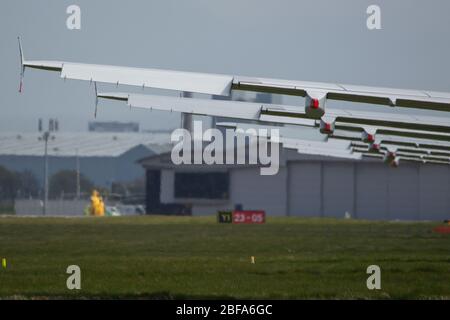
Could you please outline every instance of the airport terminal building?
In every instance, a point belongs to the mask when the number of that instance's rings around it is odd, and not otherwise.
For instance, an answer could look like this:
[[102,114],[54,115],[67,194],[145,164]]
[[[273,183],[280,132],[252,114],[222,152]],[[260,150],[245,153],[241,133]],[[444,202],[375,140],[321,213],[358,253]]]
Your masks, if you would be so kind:
[[354,218],[377,220],[431,220],[440,221],[450,218],[450,168],[445,165],[440,165],[404,162],[397,168],[391,168],[379,160],[367,159],[360,161],[352,161],[333,158],[302,155],[295,151],[281,148],[280,170],[276,176],[260,176],[260,167],[244,165],[172,165],[169,152],[148,157],[139,161],[146,171],[147,180],[146,201],[147,213],[152,214],[164,213],[202,215],[214,214],[219,210],[227,210],[239,207],[250,210],[265,210],[269,216],[333,217],[342,218],[348,213]]

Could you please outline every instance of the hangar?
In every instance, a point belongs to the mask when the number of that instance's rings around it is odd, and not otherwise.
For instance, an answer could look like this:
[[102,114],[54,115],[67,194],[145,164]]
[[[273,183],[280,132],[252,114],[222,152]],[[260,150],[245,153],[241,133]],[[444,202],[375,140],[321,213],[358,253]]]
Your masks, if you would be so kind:
[[[143,177],[144,173],[141,166],[135,163],[138,159],[170,150],[170,136],[166,133],[78,132],[54,132],[48,144],[49,166],[49,176],[61,170],[76,170],[78,161],[79,172],[86,176],[97,186],[110,187],[113,182],[126,182]],[[41,133],[23,132],[6,132],[0,134],[0,165],[10,170],[17,171],[29,170],[34,174],[41,184],[43,184],[44,150],[44,143],[39,140]]]
[[261,176],[258,165],[173,165],[170,159],[170,152],[145,158],[139,161],[146,171],[147,181],[146,200],[147,214],[173,213],[199,215],[213,214],[217,211],[242,207],[246,209],[264,210],[271,216],[335,217],[343,218],[348,212],[353,218],[375,220],[432,220],[441,221],[450,217],[450,171],[447,165],[412,163],[403,163],[399,168],[393,168],[373,159],[354,161],[329,157],[302,155],[295,151],[282,148],[280,156],[280,172],[273,176]]

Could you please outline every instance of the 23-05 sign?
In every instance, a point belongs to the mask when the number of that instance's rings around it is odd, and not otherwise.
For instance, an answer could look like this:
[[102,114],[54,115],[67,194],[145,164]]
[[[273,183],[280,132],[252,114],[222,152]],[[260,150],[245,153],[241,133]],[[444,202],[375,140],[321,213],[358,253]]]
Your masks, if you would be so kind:
[[246,224],[261,224],[265,223],[265,211],[259,210],[238,210],[240,211],[226,212],[218,212],[218,222],[221,223]]
[[260,224],[265,223],[265,212],[263,211],[234,211],[233,214],[233,223],[236,224]]

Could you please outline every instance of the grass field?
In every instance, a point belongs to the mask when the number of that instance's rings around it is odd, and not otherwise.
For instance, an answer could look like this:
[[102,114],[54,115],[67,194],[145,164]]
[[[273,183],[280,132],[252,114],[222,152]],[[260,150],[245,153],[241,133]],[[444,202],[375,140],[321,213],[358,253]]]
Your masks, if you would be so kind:
[[[4,218],[0,219],[0,258],[7,258],[7,268],[0,268],[0,298],[143,298],[167,299],[184,298],[273,298],[277,299],[320,298],[427,298],[450,299],[450,235],[435,234],[431,230],[437,224],[429,223],[370,222],[320,219],[269,218],[265,225],[218,225],[213,217],[57,218]],[[366,286],[366,267],[373,264],[380,265],[382,274],[382,290],[369,291]],[[71,291],[66,288],[66,267],[73,264],[79,265],[82,273],[82,289]],[[256,264],[250,264],[250,256],[255,256]]]

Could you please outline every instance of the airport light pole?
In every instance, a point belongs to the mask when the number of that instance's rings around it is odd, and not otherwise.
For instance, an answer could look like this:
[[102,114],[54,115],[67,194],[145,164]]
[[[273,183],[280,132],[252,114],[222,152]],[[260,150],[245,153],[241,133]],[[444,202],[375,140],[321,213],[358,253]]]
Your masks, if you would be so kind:
[[44,192],[43,211],[44,217],[47,213],[48,193],[48,140],[50,135],[49,131],[46,131],[43,135],[42,137],[44,141],[45,146],[44,157]]
[[[50,133],[58,130],[58,121],[55,119],[50,119],[49,122],[48,129],[37,139],[40,141],[44,141],[44,190],[43,209],[43,213],[44,217],[47,214],[48,198],[49,185],[48,180],[48,143],[49,139],[55,140],[55,137]],[[43,132],[42,119],[39,119],[38,128],[39,132]]]

